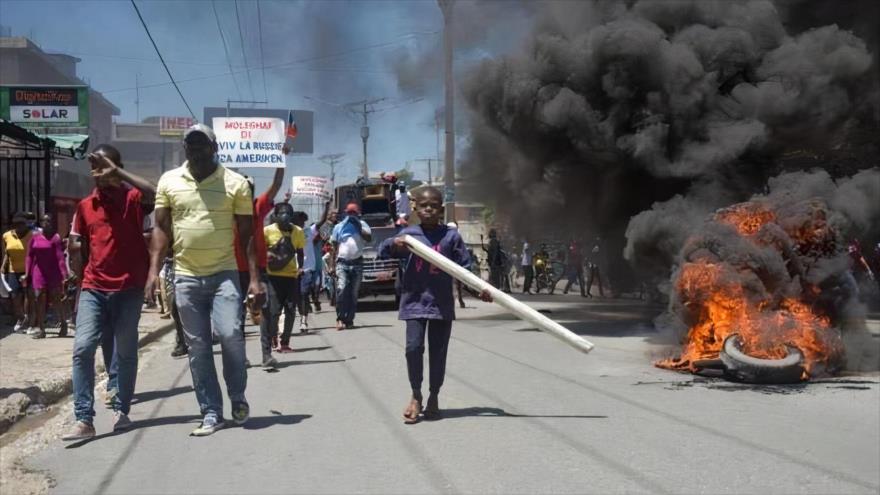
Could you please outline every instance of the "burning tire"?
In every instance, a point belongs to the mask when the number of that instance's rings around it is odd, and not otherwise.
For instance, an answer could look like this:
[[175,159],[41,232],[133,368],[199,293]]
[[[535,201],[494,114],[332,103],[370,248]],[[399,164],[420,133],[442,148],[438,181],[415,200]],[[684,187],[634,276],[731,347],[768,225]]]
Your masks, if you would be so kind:
[[729,378],[750,383],[772,384],[799,383],[804,375],[803,356],[800,350],[791,346],[787,346],[788,355],[780,359],[766,359],[758,358],[745,354],[742,349],[742,342],[739,334],[731,334],[725,339],[721,353],[720,358],[726,368],[725,373]]

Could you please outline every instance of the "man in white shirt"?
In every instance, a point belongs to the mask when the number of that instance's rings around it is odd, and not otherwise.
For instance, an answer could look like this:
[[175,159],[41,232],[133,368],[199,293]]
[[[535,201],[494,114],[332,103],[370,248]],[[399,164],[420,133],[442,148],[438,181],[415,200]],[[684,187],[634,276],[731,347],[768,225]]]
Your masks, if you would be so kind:
[[406,220],[411,213],[410,200],[404,184],[399,184],[398,188],[394,190],[395,196],[396,211],[397,213],[398,219]]
[[524,275],[523,294],[531,294],[531,286],[534,274],[532,263],[532,255],[529,244],[526,240],[523,245],[521,260],[521,265]]
[[308,316],[311,311],[310,297],[317,311],[321,309],[317,291],[318,281],[321,274],[318,269],[320,265],[316,246],[320,241],[320,229],[327,220],[330,202],[326,202],[322,217],[320,221],[309,226],[305,227],[308,216],[305,212],[297,212],[294,224],[302,228],[305,238],[304,259],[302,268],[303,272],[300,278],[301,288],[301,302],[300,311],[301,319],[300,332],[305,334],[309,332]]
[[362,253],[366,243],[372,239],[371,230],[367,223],[360,219],[360,209],[357,203],[349,203],[345,209],[346,218],[339,222],[334,228],[330,237],[330,241],[333,247],[332,265],[331,272],[336,274],[336,291],[337,331],[346,328],[352,328],[356,311],[358,293],[362,275],[363,265]]

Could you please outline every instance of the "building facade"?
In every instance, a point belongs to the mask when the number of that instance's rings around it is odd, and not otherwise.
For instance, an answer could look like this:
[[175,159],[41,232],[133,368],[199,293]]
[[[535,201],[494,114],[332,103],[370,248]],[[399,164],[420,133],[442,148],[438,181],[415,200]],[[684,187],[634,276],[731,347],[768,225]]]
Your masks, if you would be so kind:
[[[26,37],[0,37],[0,85],[13,86],[88,86],[77,74],[77,65],[80,59],[69,55],[47,53]],[[33,210],[55,212],[60,232],[66,236],[72,213],[78,200],[88,194],[94,184],[89,175],[88,161],[59,158],[53,160],[51,179],[51,204]],[[88,134],[91,146],[111,141],[113,130],[113,117],[120,114],[120,110],[100,93],[88,88],[89,119],[87,127],[45,127],[28,129],[37,134]],[[16,151],[0,147],[0,161],[16,159]],[[0,172],[6,180],[11,180],[6,166]],[[3,218],[0,222],[5,223],[9,219]]]

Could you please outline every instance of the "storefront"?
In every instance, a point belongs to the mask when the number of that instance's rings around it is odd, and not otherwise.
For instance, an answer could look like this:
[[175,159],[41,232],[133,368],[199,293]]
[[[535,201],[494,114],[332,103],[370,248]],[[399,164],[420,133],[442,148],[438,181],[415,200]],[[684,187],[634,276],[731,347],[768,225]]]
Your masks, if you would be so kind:
[[[0,120],[0,196],[0,228],[6,230],[14,212],[32,212],[38,215],[49,213],[68,217],[72,214],[71,201],[76,198],[54,198],[54,185],[59,181],[58,173],[54,164],[58,158],[82,159],[88,144],[88,136],[70,134],[41,136],[5,120]],[[67,227],[64,223],[64,219],[59,217],[58,222],[59,230],[66,234]]]

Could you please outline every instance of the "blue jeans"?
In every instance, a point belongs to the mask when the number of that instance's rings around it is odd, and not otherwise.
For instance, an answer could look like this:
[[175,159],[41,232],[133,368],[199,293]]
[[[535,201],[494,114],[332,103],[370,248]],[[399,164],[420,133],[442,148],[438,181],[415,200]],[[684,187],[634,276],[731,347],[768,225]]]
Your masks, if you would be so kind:
[[300,277],[300,313],[303,317],[312,312],[310,301],[311,299],[317,300],[316,285],[317,287],[317,273],[313,270],[305,270]]
[[363,268],[361,259],[351,261],[343,259],[338,259],[336,266],[336,302],[337,320],[342,322],[348,325],[353,324],[356,312],[359,288],[361,281]]
[[101,345],[105,368],[108,375],[108,380],[106,386],[107,391],[118,390],[118,358],[115,351],[115,337],[112,329],[105,328],[102,334],[101,341]]
[[414,397],[420,398],[423,378],[425,339],[426,333],[428,338],[429,364],[429,390],[432,395],[438,394],[444,382],[448,347],[451,334],[452,320],[437,320],[415,319],[413,320],[405,320],[406,328],[406,343],[405,352],[409,378]]
[[[128,414],[136,382],[138,355],[138,327],[143,301],[143,291],[139,289],[130,289],[118,292],[107,292],[90,289],[83,289],[78,302],[77,327],[74,343],[73,360],[73,380],[75,419],[91,423],[94,413],[95,354],[98,346],[109,333],[115,341],[115,351],[111,348],[110,352],[115,355],[114,363],[118,371],[117,378],[118,392],[113,409]],[[110,364],[108,372],[115,366]]]
[[212,275],[199,277],[177,274],[174,282],[176,301],[186,340],[189,347],[189,361],[195,393],[202,415],[213,414],[222,419],[223,399],[214,362],[212,347],[212,328],[220,339],[224,378],[230,400],[234,403],[246,402],[245,393],[247,378],[244,335],[239,326],[242,297],[239,285],[238,273],[234,271],[223,271]]

